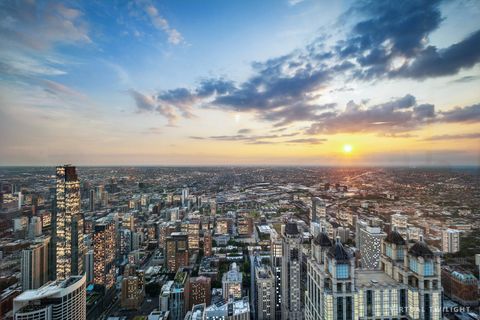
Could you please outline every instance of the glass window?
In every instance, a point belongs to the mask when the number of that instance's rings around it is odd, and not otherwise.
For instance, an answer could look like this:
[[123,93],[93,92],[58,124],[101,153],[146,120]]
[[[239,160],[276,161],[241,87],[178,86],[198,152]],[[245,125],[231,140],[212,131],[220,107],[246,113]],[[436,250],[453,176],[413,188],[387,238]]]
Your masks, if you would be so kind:
[[432,261],[426,261],[424,267],[424,275],[427,276],[433,276],[434,272],[433,263]]
[[336,269],[337,275],[337,279],[346,279],[349,277],[348,266],[349,265],[343,264],[337,264]]

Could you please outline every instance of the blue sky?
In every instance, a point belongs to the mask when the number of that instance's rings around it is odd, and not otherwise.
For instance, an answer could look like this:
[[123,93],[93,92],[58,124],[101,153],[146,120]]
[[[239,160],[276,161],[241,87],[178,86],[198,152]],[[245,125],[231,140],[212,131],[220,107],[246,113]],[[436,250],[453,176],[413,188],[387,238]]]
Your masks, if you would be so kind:
[[[337,1],[333,3],[326,1],[103,1],[57,2],[28,0],[24,1],[2,1],[0,7],[0,165],[69,163],[86,164],[256,164],[434,165],[478,164],[480,132],[480,7],[476,1]],[[346,156],[341,151],[345,144],[353,145],[355,152]]]

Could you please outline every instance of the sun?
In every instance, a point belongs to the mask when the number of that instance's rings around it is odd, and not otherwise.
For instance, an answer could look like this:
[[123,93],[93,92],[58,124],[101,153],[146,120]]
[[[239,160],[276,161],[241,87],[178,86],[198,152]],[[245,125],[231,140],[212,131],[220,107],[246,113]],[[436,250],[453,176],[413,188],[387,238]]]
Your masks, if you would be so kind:
[[346,153],[350,153],[354,150],[353,149],[352,145],[348,144],[344,144],[346,145],[343,145],[343,152]]

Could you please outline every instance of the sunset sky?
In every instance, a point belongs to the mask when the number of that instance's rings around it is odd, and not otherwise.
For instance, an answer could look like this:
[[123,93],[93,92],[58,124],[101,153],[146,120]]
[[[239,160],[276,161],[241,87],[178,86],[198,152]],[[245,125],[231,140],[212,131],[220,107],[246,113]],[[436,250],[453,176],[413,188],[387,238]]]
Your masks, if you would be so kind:
[[118,1],[52,2],[44,1],[8,1],[0,1],[0,165],[53,165],[63,163],[79,165],[341,165],[480,165],[480,3],[475,0],[445,1],[333,1],[303,0],[248,1],[244,0]]

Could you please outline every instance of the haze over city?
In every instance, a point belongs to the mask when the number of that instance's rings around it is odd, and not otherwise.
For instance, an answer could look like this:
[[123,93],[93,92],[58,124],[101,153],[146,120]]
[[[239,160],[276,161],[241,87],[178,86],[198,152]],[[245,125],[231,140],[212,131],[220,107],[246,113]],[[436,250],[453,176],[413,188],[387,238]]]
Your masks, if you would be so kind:
[[310,0],[260,1],[167,1],[90,1],[86,2],[2,1],[0,7],[0,165],[56,165],[60,163],[74,163],[78,165],[250,165],[447,166],[478,165],[480,160],[480,46],[479,5],[477,1],[314,1]]

